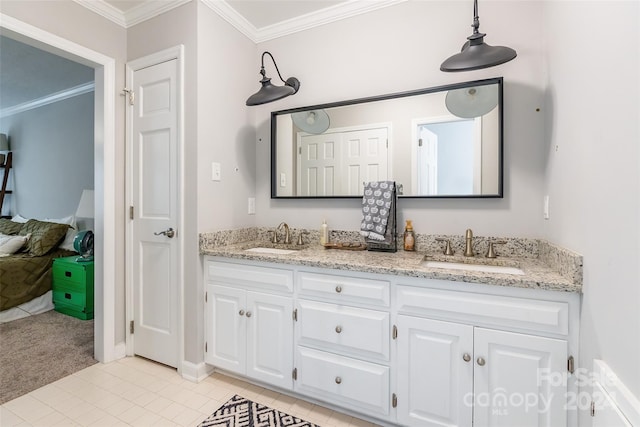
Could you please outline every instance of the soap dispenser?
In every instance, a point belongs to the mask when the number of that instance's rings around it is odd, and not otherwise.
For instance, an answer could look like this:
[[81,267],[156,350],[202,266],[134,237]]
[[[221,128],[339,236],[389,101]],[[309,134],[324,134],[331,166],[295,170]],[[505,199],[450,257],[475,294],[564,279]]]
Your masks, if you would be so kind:
[[404,245],[404,251],[415,251],[415,234],[413,229],[411,220],[406,220],[406,224],[404,232],[404,237],[403,241]]
[[329,237],[328,226],[325,219],[323,222],[320,229],[320,243],[321,245],[325,245],[330,242],[329,241]]

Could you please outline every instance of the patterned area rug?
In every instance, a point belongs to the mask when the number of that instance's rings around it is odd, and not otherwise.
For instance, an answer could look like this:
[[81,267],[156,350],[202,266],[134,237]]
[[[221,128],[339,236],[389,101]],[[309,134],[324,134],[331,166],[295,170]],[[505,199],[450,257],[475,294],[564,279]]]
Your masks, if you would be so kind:
[[198,427],[216,427],[220,426],[231,427],[319,427],[317,425],[252,401],[238,395],[235,395],[220,408],[200,424]]

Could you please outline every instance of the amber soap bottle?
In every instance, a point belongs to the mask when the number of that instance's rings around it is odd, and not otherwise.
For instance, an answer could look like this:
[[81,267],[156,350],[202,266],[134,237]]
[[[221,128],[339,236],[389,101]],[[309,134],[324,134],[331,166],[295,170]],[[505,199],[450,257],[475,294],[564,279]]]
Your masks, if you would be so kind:
[[406,224],[404,232],[404,237],[403,241],[404,245],[404,251],[415,251],[415,235],[412,224],[412,220],[406,220]]

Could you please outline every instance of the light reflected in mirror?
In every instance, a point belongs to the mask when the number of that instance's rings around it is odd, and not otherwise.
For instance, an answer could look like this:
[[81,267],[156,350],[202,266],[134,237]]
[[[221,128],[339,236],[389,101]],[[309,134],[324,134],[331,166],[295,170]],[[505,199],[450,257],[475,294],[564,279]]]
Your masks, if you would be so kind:
[[271,121],[271,173],[271,198],[300,198],[361,197],[364,182],[378,180],[395,180],[401,188],[401,197],[502,197],[502,77],[395,94],[272,112]]

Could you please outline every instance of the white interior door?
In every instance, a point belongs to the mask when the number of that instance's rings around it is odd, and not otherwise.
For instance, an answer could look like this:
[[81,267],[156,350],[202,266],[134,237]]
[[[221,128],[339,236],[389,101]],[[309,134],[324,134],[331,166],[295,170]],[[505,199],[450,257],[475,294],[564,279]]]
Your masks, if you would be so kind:
[[134,93],[131,117],[131,197],[133,205],[131,269],[134,331],[133,340],[133,353],[177,368],[179,352],[178,310],[179,298],[178,286],[179,280],[179,217],[178,170],[179,161],[178,136],[179,103],[178,98],[178,59],[174,59],[130,71],[128,75],[130,87]]
[[335,129],[319,135],[310,135],[304,134],[298,137],[298,181],[297,186],[299,196],[306,196],[361,195],[363,182],[370,181],[385,180],[389,177],[388,135],[390,130],[386,127],[353,130]]
[[388,180],[388,128],[377,128],[375,129],[357,130],[344,133],[340,153],[340,163],[342,194],[353,195],[361,195],[364,182],[384,180]]
[[437,181],[438,171],[438,135],[432,132],[422,125],[419,129],[419,137],[416,157],[417,161],[416,167],[418,172],[417,187],[418,194],[423,195],[438,195],[438,189]]
[[328,134],[312,135],[304,135],[300,139],[298,150],[299,179],[297,184],[299,196],[330,196],[336,194],[335,187],[338,163],[336,150],[340,147],[341,134],[329,133]]

